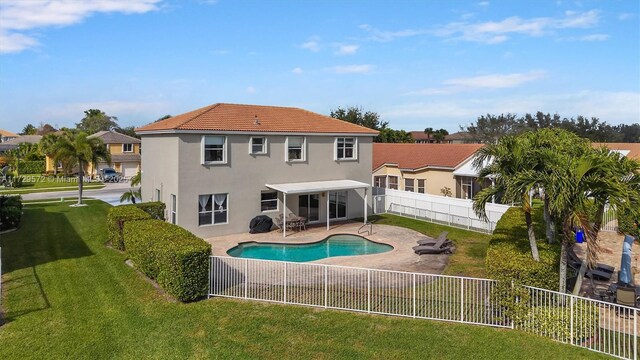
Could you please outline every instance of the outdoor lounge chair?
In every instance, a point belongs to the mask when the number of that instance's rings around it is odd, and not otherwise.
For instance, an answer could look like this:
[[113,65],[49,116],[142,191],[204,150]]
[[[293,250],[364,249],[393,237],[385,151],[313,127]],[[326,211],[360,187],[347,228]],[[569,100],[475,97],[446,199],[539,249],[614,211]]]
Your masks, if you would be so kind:
[[593,279],[594,278],[590,278],[591,292],[591,297],[598,300],[603,301],[607,301],[607,302],[611,301],[612,296],[613,294],[609,289],[609,288],[605,286],[600,284],[596,284]]
[[[587,269],[585,273],[585,277],[594,279],[595,280],[608,281],[612,278],[612,273],[596,269]],[[569,258],[567,264],[570,267],[577,272],[579,271],[582,264],[582,262],[576,262]]]
[[[596,266],[595,270],[607,272],[612,273],[615,271],[615,268],[611,266],[605,264],[597,263]],[[582,261],[575,253],[573,248],[570,248],[568,252],[569,260],[576,263],[581,263]]]
[[446,238],[446,234],[441,234],[436,243],[432,245],[423,245],[415,246],[412,248],[416,254],[420,255],[425,254],[439,254],[447,252],[447,253],[451,253],[452,248],[454,244]]
[[[428,238],[419,240],[417,242],[418,245],[434,246],[438,243],[442,241],[443,239],[446,240],[448,235],[448,231],[443,231],[439,236],[437,239]],[[442,243],[439,245],[442,245],[443,241]]]

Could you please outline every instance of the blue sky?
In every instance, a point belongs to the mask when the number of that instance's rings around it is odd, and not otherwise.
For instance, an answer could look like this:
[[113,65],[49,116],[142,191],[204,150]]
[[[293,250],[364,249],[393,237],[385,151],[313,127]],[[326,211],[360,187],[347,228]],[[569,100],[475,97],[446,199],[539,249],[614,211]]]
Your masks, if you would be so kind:
[[72,126],[82,118],[84,109],[97,108],[119,118],[120,126],[142,125],[166,114],[175,115],[217,102],[295,106],[326,114],[338,106],[358,105],[378,113],[395,128],[418,130],[431,127],[458,131],[458,124],[466,124],[487,113],[556,112],[563,116],[591,115],[613,124],[640,122],[640,1],[382,1],[249,1],[105,0],[101,1],[57,0],[3,0],[0,4],[0,108],[0,128],[19,132],[26,123],[46,122],[59,126]]

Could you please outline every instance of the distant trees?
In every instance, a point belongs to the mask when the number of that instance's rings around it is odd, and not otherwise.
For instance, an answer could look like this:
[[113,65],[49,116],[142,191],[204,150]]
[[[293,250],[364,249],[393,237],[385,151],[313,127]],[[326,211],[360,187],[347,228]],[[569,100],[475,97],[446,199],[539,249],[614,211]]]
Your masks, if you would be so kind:
[[388,127],[388,122],[381,120],[378,113],[370,111],[364,111],[362,107],[356,106],[349,106],[346,108],[339,107],[330,111],[330,116],[334,118],[352,123],[379,131],[379,135],[374,138],[374,142],[387,143],[409,143],[413,142],[411,134],[403,130],[395,130]]
[[23,129],[21,133],[19,134],[24,135],[36,135],[37,131],[37,129],[34,125],[30,124],[27,124]]
[[442,128],[438,130],[434,130],[433,128],[429,127],[424,130],[424,132],[429,140],[432,136],[436,143],[441,143],[445,138],[449,134],[447,130]]
[[540,111],[534,114],[527,114],[519,117],[515,114],[510,113],[497,115],[493,114],[488,114],[478,117],[476,121],[464,126],[460,126],[461,130],[467,132],[474,140],[486,143],[496,143],[503,135],[515,135],[525,132],[543,128],[552,128],[563,129],[594,142],[640,142],[640,124],[624,125],[611,125],[594,117],[577,116],[576,118],[564,118],[557,114],[544,113]]
[[115,130],[118,126],[117,121],[117,117],[108,116],[102,111],[98,109],[90,109],[85,111],[84,112],[85,116],[80,122],[75,125],[77,129],[88,134],[92,134],[101,131],[110,131]]

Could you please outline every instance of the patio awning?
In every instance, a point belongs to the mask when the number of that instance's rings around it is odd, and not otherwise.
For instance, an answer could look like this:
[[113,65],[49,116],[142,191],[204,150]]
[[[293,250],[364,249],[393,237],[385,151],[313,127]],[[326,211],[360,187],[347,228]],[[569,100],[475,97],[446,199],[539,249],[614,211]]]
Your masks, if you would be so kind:
[[320,181],[276,184],[265,184],[266,187],[286,194],[297,194],[319,192],[344,190],[368,188],[372,186],[369,184],[352,180],[330,180],[328,181]]

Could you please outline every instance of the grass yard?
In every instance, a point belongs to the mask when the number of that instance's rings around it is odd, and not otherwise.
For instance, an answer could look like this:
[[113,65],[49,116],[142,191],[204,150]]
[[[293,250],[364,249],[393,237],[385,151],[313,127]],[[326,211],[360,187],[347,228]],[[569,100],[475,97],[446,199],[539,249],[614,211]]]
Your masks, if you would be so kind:
[[432,237],[437,238],[442,231],[449,231],[448,238],[454,241],[456,248],[455,253],[450,257],[448,265],[445,269],[444,274],[451,275],[475,277],[486,277],[485,258],[488,245],[491,236],[486,234],[446,226],[408,218],[389,214],[371,216],[370,220],[376,220],[376,224],[390,225],[403,227],[411,229]]
[[[68,191],[77,190],[78,186],[77,182],[59,181],[43,178],[42,181],[28,182],[24,182],[20,188],[0,188],[0,194],[24,194],[41,192],[60,191]],[[99,189],[105,186],[102,182],[92,182],[90,183],[84,183],[84,189]]]
[[[21,229],[1,236],[3,268],[3,304],[7,323],[0,328],[0,359],[55,358],[76,359],[135,358],[197,358],[336,359],[403,359],[407,358],[472,359],[595,359],[604,357],[598,354],[516,331],[432,321],[399,318],[222,299],[211,299],[189,304],[177,303],[166,298],[139,274],[124,263],[125,255],[107,248],[105,218],[109,205],[96,201],[83,208],[71,208],[66,204],[26,205]],[[451,231],[454,240],[461,236]],[[439,229],[424,228],[429,232]]]

